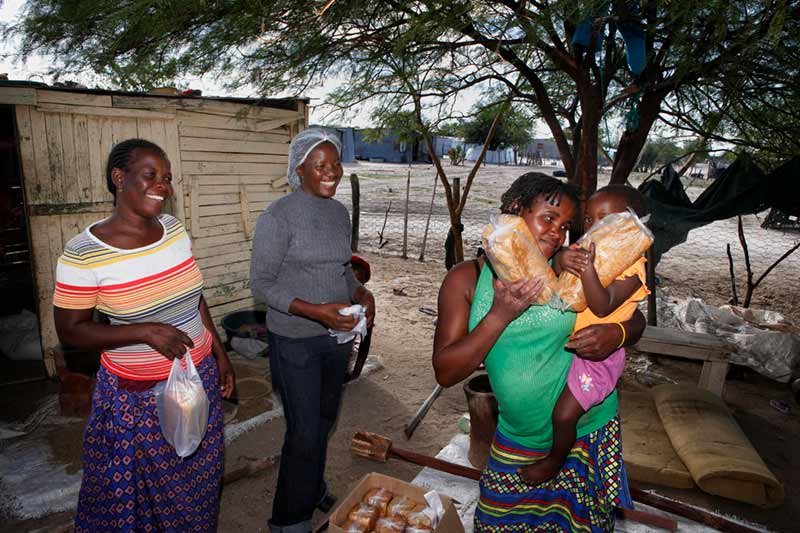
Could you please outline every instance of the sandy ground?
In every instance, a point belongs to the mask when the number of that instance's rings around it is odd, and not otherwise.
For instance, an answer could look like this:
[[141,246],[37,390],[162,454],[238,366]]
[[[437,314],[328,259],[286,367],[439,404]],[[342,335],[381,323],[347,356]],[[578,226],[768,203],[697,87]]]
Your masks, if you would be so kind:
[[[435,309],[437,289],[445,272],[441,263],[416,261],[365,253],[375,275],[369,285],[375,294],[378,306],[372,353],[381,359],[384,368],[367,375],[346,387],[341,415],[330,443],[327,474],[333,494],[344,495],[361,476],[374,470],[407,480],[412,479],[420,468],[394,460],[381,464],[354,457],[349,453],[349,442],[355,430],[364,429],[387,435],[399,446],[434,455],[458,431],[457,420],[467,409],[461,385],[444,391],[409,442],[401,430],[435,385],[430,364],[434,318],[418,310],[423,307]],[[800,518],[800,449],[793,444],[800,431],[800,406],[794,403],[786,386],[768,381],[748,372],[736,371],[729,377],[726,398],[737,419],[773,472],[786,484],[787,500],[778,512],[761,510],[692,491],[658,490],[663,493],[764,524],[774,531],[792,531]],[[226,487],[223,492],[219,531],[262,531],[270,515],[277,470],[272,469],[256,477],[241,480]],[[226,470],[231,470],[251,459],[279,454],[284,428],[282,417],[254,429],[235,440],[226,450]],[[662,375],[678,381],[697,382],[700,365],[665,360],[654,365],[646,376]],[[64,531],[57,526],[70,522],[69,513],[20,524],[6,523],[0,529]],[[236,357],[240,377],[258,375],[264,371],[265,361],[250,362]],[[647,380],[635,375],[641,364],[633,361],[626,376],[626,387],[640,389]],[[793,405],[791,414],[779,413],[769,406],[769,399],[782,399]],[[314,522],[322,523],[326,517],[318,512]]]
[[[403,436],[403,427],[435,386],[430,363],[435,317],[420,311],[420,307],[436,310],[436,296],[445,272],[441,259],[441,241],[429,243],[429,262],[398,258],[397,238],[379,254],[374,252],[376,240],[371,231],[362,233],[363,255],[372,265],[373,277],[368,286],[376,295],[378,310],[371,353],[379,357],[384,367],[347,386],[337,428],[330,441],[327,475],[332,492],[341,496],[363,475],[374,470],[410,481],[420,468],[393,459],[384,465],[351,456],[348,445],[355,430],[366,429],[389,437],[399,446],[434,455],[458,431],[457,420],[467,410],[461,384],[444,391],[409,442]],[[787,502],[777,511],[765,511],[691,491],[663,490],[659,492],[755,521],[775,531],[793,531],[800,520],[800,448],[794,443],[800,432],[800,409],[785,385],[769,381],[747,371],[735,370],[729,378],[725,398],[742,427],[767,464],[786,486]],[[735,222],[726,221],[713,231],[723,248],[710,247],[707,236],[691,234],[683,253],[667,256],[658,269],[663,284],[677,295],[698,295],[717,305],[726,302],[730,294],[726,260],[720,264],[726,240],[735,244]],[[255,477],[237,481],[223,490],[219,531],[263,531],[270,515],[277,470],[273,468]],[[226,450],[226,470],[231,470],[251,459],[279,455],[284,428],[282,417],[257,427],[236,439]],[[788,269],[777,268],[756,292],[755,305],[772,307],[799,321],[798,293],[792,288],[796,282],[797,262],[787,262]],[[690,363],[664,359],[648,369],[653,373],[635,375],[641,365],[631,363],[623,387],[639,388],[655,373],[683,382],[697,382],[701,366]],[[361,164],[357,170],[368,178],[362,181],[362,196],[369,195],[371,189],[384,191],[383,198],[397,194],[397,184],[405,185],[406,169],[396,166]],[[505,167],[494,178],[481,181],[473,190],[476,213],[469,218],[476,227],[520,169]],[[0,531],[64,531],[71,518],[67,512],[26,523],[0,522]],[[795,236],[764,237],[754,218],[746,229],[766,248],[767,261],[773,249],[794,241]],[[257,376],[265,373],[265,361],[247,361],[236,357],[239,376]],[[419,198],[420,213],[427,213],[432,174],[429,167],[420,165],[418,171],[428,184],[427,193]],[[781,399],[792,405],[790,414],[779,413],[768,404],[771,399]],[[78,433],[63,436],[77,445]],[[469,230],[467,241],[475,244],[475,231]],[[326,516],[317,512],[315,523],[322,523]],[[385,216],[380,208],[371,208],[372,212]],[[391,176],[382,174],[387,168],[396,173]],[[347,203],[346,186],[341,197]]]
[[[406,184],[410,171],[407,250],[407,257],[419,257],[431,202],[435,172],[431,165],[421,164],[408,165],[362,162],[346,166],[346,174],[358,174],[361,189],[360,248],[398,256],[402,253]],[[731,281],[726,246],[730,244],[740,301],[744,297],[746,272],[743,252],[739,243],[736,219],[718,221],[690,232],[687,241],[666,253],[658,266],[657,273],[662,283],[677,297],[697,296],[714,305],[727,304],[731,296]],[[500,196],[517,176],[525,172],[538,171],[551,174],[557,167],[523,167],[487,165],[481,168],[473,183],[463,215],[465,258],[473,257],[480,242],[480,234],[491,214],[497,212]],[[778,311],[800,325],[800,253],[799,249],[783,261],[767,275],[754,292],[751,307]],[[800,233],[761,229],[760,225],[767,212],[744,216],[744,231],[749,250],[753,275],[755,280],[788,250],[800,240]],[[449,228],[449,220],[441,184],[438,184],[425,249],[425,258],[444,260],[444,240]],[[449,179],[460,178],[463,190],[470,167],[445,165],[444,169]],[[685,183],[690,198],[694,199],[711,183],[703,180],[687,181]],[[336,197],[350,208],[352,203],[349,183],[342,182]],[[630,182],[637,186],[646,176],[633,174]],[[605,185],[610,177],[608,173],[598,176],[599,186]],[[384,238],[379,242],[381,230]]]

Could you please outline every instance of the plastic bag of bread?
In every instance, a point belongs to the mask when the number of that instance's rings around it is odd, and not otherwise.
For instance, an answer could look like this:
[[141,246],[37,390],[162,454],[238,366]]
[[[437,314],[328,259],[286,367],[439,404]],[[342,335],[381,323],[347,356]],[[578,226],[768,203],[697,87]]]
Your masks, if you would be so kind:
[[[602,219],[576,242],[582,247],[588,250],[590,242],[595,244],[595,256],[594,265],[601,283],[605,288],[609,285],[638,259],[652,244],[654,239],[652,233],[630,208],[627,212],[610,214]],[[580,278],[564,270],[558,278],[557,291],[558,296],[550,304],[560,309],[571,309],[577,312],[583,311],[587,306]]]
[[482,243],[493,269],[500,279],[505,282],[514,282],[524,279],[543,278],[545,282],[545,289],[537,299],[535,303],[541,305],[549,303],[554,298],[557,279],[546,258],[542,253],[523,218],[515,215],[500,214],[491,216],[490,222],[484,229],[482,236]]
[[369,490],[365,495],[362,501],[377,508],[380,516],[386,516],[388,504],[393,499],[393,494],[387,489],[378,487]]
[[183,358],[175,358],[168,379],[155,387],[153,391],[156,401],[160,426],[165,439],[174,447],[178,456],[184,458],[194,453],[202,441],[208,425],[209,403],[201,378],[196,369],[188,349]]
[[360,502],[352,508],[347,517],[348,521],[356,522],[363,525],[366,528],[365,531],[371,531],[373,528],[379,517],[379,511],[376,507],[363,502]]
[[405,528],[405,533],[430,533],[433,531],[431,528],[425,527],[419,527],[409,526]]
[[376,533],[404,533],[407,523],[405,518],[399,515],[395,515],[388,517],[382,518],[377,521],[374,531]]
[[348,533],[366,533],[370,531],[368,524],[363,523],[353,520],[348,520],[341,526],[342,530]]
[[387,509],[387,516],[399,515],[400,516],[406,517],[414,510],[417,505],[416,502],[404,496],[396,496],[390,502]]
[[407,516],[408,525],[412,527],[433,529],[434,525],[437,520],[437,513],[431,508],[425,505],[418,505],[413,512]]

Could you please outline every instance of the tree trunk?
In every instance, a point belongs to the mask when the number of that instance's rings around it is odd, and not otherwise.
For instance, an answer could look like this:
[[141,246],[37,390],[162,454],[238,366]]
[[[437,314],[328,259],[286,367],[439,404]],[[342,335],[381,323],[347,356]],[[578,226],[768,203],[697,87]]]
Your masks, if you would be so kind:
[[575,175],[572,181],[579,186],[587,197],[593,193],[597,187],[598,143],[598,121],[587,120],[584,126],[579,147]]
[[639,106],[639,127],[634,131],[625,131],[620,140],[613,164],[610,182],[612,184],[624,184],[633,170],[653,124],[658,117],[661,103],[666,93],[644,93]]
[[[579,89],[581,96],[581,103],[582,115],[580,121],[580,134],[577,140],[576,161],[574,176],[569,176],[571,181],[580,187],[587,197],[595,191],[597,186],[598,143],[599,139],[598,131],[600,122],[602,118],[602,99],[599,89],[590,83],[587,78],[583,83],[584,87]],[[578,220],[582,220],[581,211],[581,206],[578,206]]]

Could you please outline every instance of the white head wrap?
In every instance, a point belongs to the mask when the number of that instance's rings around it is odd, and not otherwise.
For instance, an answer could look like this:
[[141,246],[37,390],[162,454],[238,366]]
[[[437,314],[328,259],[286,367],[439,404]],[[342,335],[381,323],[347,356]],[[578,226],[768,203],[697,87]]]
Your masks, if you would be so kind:
[[312,150],[321,143],[328,142],[335,146],[338,154],[341,155],[341,143],[337,136],[320,129],[306,129],[292,139],[290,147],[287,174],[287,180],[292,190],[296,190],[300,188],[301,184],[300,178],[295,171],[298,166],[302,165]]

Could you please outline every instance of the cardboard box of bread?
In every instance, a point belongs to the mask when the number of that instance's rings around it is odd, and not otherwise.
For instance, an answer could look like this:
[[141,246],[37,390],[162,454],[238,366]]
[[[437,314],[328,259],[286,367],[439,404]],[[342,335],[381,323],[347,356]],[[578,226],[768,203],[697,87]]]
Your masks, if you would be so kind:
[[388,476],[377,473],[370,473],[363,477],[353,490],[344,498],[331,515],[329,521],[329,531],[336,533],[365,532],[386,533],[464,533],[464,528],[450,497],[439,494],[443,510],[441,517],[426,501],[425,496],[428,490]]

